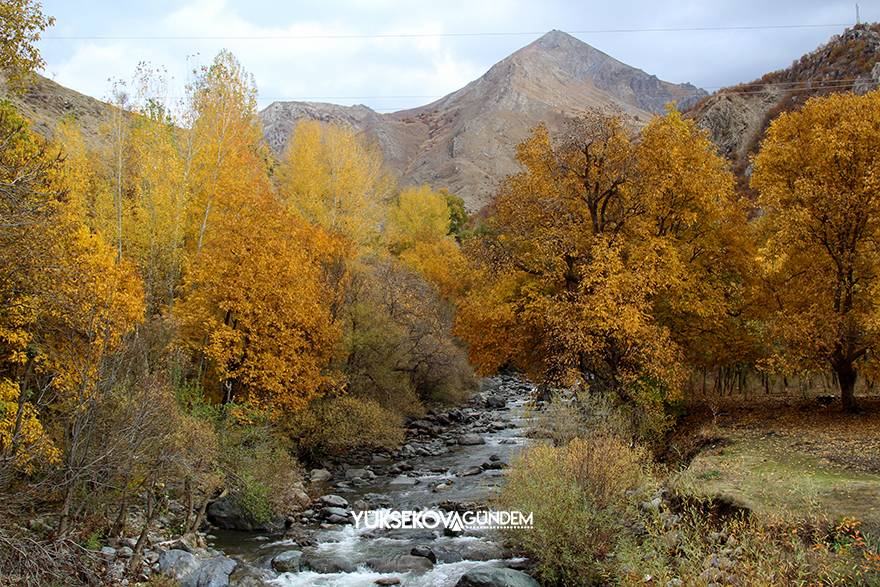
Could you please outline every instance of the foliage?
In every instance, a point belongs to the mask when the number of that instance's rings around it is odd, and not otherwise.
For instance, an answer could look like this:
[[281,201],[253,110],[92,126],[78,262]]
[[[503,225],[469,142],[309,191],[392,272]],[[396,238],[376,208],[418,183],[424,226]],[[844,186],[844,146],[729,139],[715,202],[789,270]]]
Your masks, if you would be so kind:
[[752,186],[760,192],[758,203],[765,212],[760,222],[764,237],[757,259],[767,294],[776,309],[770,322],[774,339],[783,345],[777,355],[787,367],[805,369],[830,368],[837,376],[845,409],[855,408],[853,390],[858,372],[870,369],[878,341],[877,332],[876,277],[880,261],[876,244],[880,222],[880,203],[876,170],[880,135],[880,91],[861,96],[842,94],[812,99],[798,112],[783,114],[772,123],[755,162]]
[[403,440],[403,420],[397,412],[383,407],[375,400],[348,396],[315,399],[308,409],[287,416],[284,421],[284,426],[295,441],[298,452],[308,458],[314,458],[329,454],[342,454],[355,448],[391,448],[400,444]]
[[380,228],[384,213],[384,205],[392,194],[394,180],[384,165],[381,153],[376,146],[366,142],[364,138],[346,127],[312,121],[300,121],[293,131],[279,171],[279,186],[283,200],[306,219],[331,232],[345,237],[359,249],[373,247],[378,243]]
[[417,415],[423,410],[419,400],[428,402],[454,398],[474,387],[464,351],[449,336],[452,319],[450,308],[444,305],[436,289],[417,274],[393,260],[374,260],[356,270],[348,289],[342,316],[345,323],[345,333],[339,359],[339,370],[346,373],[349,393],[378,401],[380,405],[406,415]]
[[58,464],[60,460],[60,452],[47,434],[38,418],[38,414],[34,405],[26,401],[22,402],[22,395],[17,384],[7,379],[1,379],[0,384],[0,460],[10,460],[13,468],[26,473],[33,473],[38,467]]
[[616,541],[622,533],[634,491],[642,493],[652,485],[643,461],[647,453],[640,449],[633,449],[628,442],[609,432],[598,432],[586,438],[577,438],[565,445],[556,447],[538,445],[525,451],[513,464],[506,484],[499,499],[501,507],[534,513],[533,528],[509,531],[509,538],[515,547],[538,560],[537,575],[545,584],[588,585],[601,583],[612,561]]
[[287,448],[285,440],[271,424],[267,414],[250,408],[238,406],[227,406],[227,418],[218,424],[221,443],[220,464],[225,477],[225,485],[234,501],[245,511],[254,522],[262,523],[289,511],[291,506],[291,491],[296,483],[301,480],[301,472],[298,464]]
[[177,307],[189,344],[204,356],[210,381],[220,385],[216,397],[226,402],[238,399],[271,408],[298,410],[334,381],[326,372],[338,334],[331,315],[329,302],[336,295],[328,286],[322,262],[336,254],[337,244],[325,233],[289,215],[269,192],[252,192],[246,201],[218,206],[214,212],[214,227],[205,240],[202,252],[193,260],[185,286],[188,295]]
[[634,402],[653,412],[678,398],[690,348],[721,348],[729,325],[725,319],[740,287],[729,253],[746,220],[733,192],[733,176],[701,130],[674,111],[655,119],[635,138],[617,117],[595,113],[580,121],[562,141],[553,142],[543,126],[518,147],[518,159],[525,170],[508,178],[501,188],[485,233],[467,249],[479,275],[460,306],[456,330],[470,345],[470,358],[484,374],[508,365],[525,371],[538,381],[566,385],[578,383],[595,390],[611,390],[624,402]]
[[[639,538],[631,537],[620,544],[616,573],[620,584],[642,584],[646,575],[662,585],[676,578],[684,584],[700,584],[713,581],[728,584],[788,585],[792,584],[873,585],[880,577],[880,567],[877,563],[877,544],[873,545],[858,531],[858,521],[846,520],[831,526],[807,524],[797,525],[781,520],[760,522],[747,516],[737,515],[713,522],[703,509],[711,504],[698,504],[687,508],[679,514],[661,511],[658,516],[647,517],[646,534]],[[668,520],[677,520],[673,525]]]
[[447,204],[447,199],[442,193],[433,192],[428,186],[424,185],[418,188],[406,188],[399,193],[396,204],[389,209],[385,234],[391,251],[397,254],[414,246],[418,243],[438,241],[444,239],[451,230],[450,210]]
[[5,76],[8,84],[14,89],[21,89],[32,76],[34,71],[42,68],[45,64],[36,45],[43,31],[54,24],[54,18],[45,16],[40,2],[32,0],[6,0],[0,6],[0,36],[3,40],[0,50],[0,69]]

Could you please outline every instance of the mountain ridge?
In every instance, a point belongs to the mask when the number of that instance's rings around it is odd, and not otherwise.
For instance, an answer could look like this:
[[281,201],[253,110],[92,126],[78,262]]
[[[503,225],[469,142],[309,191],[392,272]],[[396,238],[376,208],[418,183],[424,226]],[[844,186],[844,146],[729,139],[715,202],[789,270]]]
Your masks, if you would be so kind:
[[544,122],[554,130],[563,120],[593,108],[618,110],[642,124],[672,100],[689,105],[708,94],[691,84],[672,84],[624,63],[561,31],[553,30],[495,64],[481,76],[461,88],[426,105],[381,115],[365,106],[342,106],[300,102],[274,102],[261,112],[268,144],[278,153],[282,152],[290,133],[299,119],[312,119],[346,124],[376,140],[404,185],[425,183],[447,188],[462,196],[470,210],[478,210],[490,201],[500,180],[519,169],[514,159],[515,147],[537,123]]

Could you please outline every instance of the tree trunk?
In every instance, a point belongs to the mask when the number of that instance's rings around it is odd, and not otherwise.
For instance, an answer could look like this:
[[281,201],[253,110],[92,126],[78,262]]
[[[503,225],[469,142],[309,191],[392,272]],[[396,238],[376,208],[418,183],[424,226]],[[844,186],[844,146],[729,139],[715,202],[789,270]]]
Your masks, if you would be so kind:
[[841,359],[834,362],[833,366],[838,382],[841,394],[841,400],[843,409],[848,412],[852,412],[857,411],[858,407],[854,397],[854,390],[857,377],[857,372],[854,367],[852,362],[845,359]]

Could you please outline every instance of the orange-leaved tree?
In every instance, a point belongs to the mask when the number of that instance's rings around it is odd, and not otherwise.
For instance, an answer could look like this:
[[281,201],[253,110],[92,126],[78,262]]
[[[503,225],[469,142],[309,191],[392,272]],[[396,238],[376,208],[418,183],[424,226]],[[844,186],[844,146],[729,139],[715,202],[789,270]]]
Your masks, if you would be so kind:
[[581,384],[614,391],[625,401],[655,406],[679,394],[684,353],[669,327],[682,311],[708,317],[725,309],[710,287],[696,285],[723,254],[716,231],[742,219],[736,211],[732,176],[705,136],[675,111],[654,120],[637,136],[617,117],[595,112],[574,125],[555,143],[543,126],[518,147],[518,159],[525,170],[508,178],[500,190],[484,236],[469,246],[482,274],[461,305],[457,330],[470,343],[473,360],[484,373],[508,365],[523,369],[544,382]]
[[338,335],[332,313],[339,294],[335,288],[336,282],[328,273],[328,263],[344,254],[339,240],[289,213],[270,191],[267,178],[262,186],[257,185],[247,198],[219,200],[212,213],[212,229],[206,233],[201,252],[192,261],[185,282],[185,297],[175,308],[183,323],[186,340],[203,357],[209,381],[214,383],[215,396],[222,401],[246,402],[270,409],[300,410],[312,398],[336,383],[328,369]]
[[854,394],[858,373],[873,366],[880,341],[878,296],[880,257],[880,91],[865,95],[839,94],[809,100],[800,111],[783,114],[772,123],[756,157],[751,184],[759,193],[758,204],[764,213],[760,221],[765,237],[759,249],[758,264],[775,312],[771,325],[784,365],[799,369],[831,369],[838,381],[844,409],[856,409]]

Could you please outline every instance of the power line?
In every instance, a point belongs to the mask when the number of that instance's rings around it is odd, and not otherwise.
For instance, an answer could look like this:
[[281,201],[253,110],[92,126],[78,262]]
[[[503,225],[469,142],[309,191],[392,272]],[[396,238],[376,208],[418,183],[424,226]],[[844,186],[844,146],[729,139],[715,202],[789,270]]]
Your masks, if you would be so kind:
[[[51,35],[40,37],[45,40],[151,40],[164,41],[187,40],[332,40],[438,38],[518,36],[530,36],[543,35],[547,31],[484,31],[478,32],[399,33],[329,34],[267,35]],[[674,27],[626,28],[586,29],[566,31],[570,34],[619,34],[642,33],[693,32],[772,30],[835,28],[847,27],[853,23],[835,23],[821,24],[806,23],[800,24],[712,26]]]

